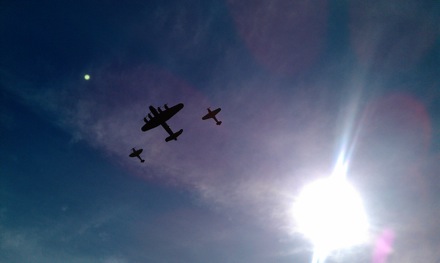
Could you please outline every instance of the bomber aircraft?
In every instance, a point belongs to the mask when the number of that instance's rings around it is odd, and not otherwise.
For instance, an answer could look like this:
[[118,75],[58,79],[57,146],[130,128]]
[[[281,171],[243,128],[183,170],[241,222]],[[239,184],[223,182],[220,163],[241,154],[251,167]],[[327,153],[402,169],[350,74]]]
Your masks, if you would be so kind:
[[217,120],[216,115],[217,114],[221,111],[221,108],[217,108],[216,110],[212,111],[211,112],[210,108],[207,108],[208,112],[205,116],[202,117],[202,120],[206,120],[212,118],[215,120],[217,125],[221,125],[222,122]]
[[166,103],[164,106],[165,110],[162,110],[159,106],[157,109],[152,106],[149,107],[151,113],[148,114],[148,118],[144,117],[145,124],[142,126],[141,130],[145,132],[156,127],[160,125],[166,130],[169,135],[165,140],[167,143],[171,140],[177,140],[177,137],[182,134],[183,130],[182,128],[177,132],[173,132],[166,122],[184,107],[184,103],[181,103],[169,108]]

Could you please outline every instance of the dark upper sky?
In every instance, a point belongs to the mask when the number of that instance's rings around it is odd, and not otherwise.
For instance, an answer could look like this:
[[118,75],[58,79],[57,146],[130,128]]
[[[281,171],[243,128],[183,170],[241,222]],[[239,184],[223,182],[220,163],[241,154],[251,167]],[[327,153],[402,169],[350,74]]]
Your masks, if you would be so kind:
[[[340,152],[346,152],[349,163],[348,178],[363,196],[371,225],[371,237],[367,244],[330,258],[329,262],[379,262],[372,256],[380,233],[391,231],[395,236],[392,255],[387,262],[440,261],[438,221],[440,137],[440,5],[438,1],[395,0],[389,1],[191,1],[184,1],[71,1],[1,1],[0,9],[0,262],[94,262],[112,263],[133,262],[311,262],[311,245],[295,230],[295,223],[289,211],[301,187],[313,180],[330,174]],[[140,129],[149,106],[173,105],[182,102],[185,108],[168,122],[173,130],[184,130],[178,141],[165,142],[166,133],[161,127],[144,133]],[[208,107],[223,109],[218,116],[223,125],[201,120]],[[144,163],[128,157],[131,147],[143,148]]]

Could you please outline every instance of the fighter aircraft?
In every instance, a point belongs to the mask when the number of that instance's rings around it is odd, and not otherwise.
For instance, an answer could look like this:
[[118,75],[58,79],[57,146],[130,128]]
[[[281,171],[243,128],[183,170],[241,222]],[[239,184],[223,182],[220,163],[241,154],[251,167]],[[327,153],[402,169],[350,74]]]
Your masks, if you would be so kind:
[[165,104],[164,106],[165,110],[162,110],[159,106],[157,110],[152,106],[149,107],[151,113],[148,114],[148,120],[146,116],[144,119],[145,124],[142,126],[141,130],[145,132],[156,127],[160,125],[166,130],[169,135],[165,140],[167,142],[171,140],[177,140],[177,137],[182,134],[183,130],[181,128],[178,132],[174,133],[171,129],[166,122],[185,106],[183,103],[180,103],[170,108]]
[[212,111],[211,112],[210,108],[207,108],[208,112],[205,116],[202,117],[202,120],[206,120],[212,118],[215,120],[217,125],[221,125],[222,122],[217,120],[216,115],[217,114],[221,111],[221,108],[217,108],[216,110]]
[[146,160],[143,160],[140,156],[140,155],[143,151],[143,149],[139,149],[137,150],[134,148],[132,148],[132,153],[130,153],[129,157],[135,157],[139,158],[142,163]]

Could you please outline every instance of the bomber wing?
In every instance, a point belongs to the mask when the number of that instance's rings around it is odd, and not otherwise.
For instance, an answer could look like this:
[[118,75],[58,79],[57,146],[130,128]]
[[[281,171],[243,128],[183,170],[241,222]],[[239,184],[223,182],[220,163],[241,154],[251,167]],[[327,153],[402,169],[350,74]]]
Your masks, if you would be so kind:
[[144,118],[145,123],[142,127],[141,130],[143,131],[147,131],[156,127],[160,125],[162,125],[157,117],[153,117],[149,119],[151,120],[147,120],[147,118]]
[[184,103],[180,103],[170,108],[166,108],[164,111],[160,111],[159,110],[157,118],[158,117],[160,121],[160,124],[164,123],[167,121],[171,118],[184,107]]
[[152,106],[150,106],[150,111],[152,112],[153,116],[149,115],[150,119],[144,118],[145,123],[142,128],[142,131],[146,131],[154,128],[165,123],[167,121],[172,117],[184,107],[183,103],[180,103],[170,108],[168,108],[165,104],[165,110],[163,111],[158,108],[157,110]]

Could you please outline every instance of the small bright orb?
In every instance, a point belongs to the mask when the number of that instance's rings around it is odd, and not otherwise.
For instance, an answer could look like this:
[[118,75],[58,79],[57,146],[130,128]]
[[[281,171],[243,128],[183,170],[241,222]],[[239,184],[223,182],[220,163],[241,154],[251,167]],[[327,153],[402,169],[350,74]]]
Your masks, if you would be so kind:
[[305,235],[314,245],[315,253],[318,257],[324,257],[333,251],[348,248],[355,245],[358,245],[366,241],[368,234],[368,226],[367,217],[360,197],[356,190],[342,177],[332,176],[327,178],[318,180],[308,185],[302,190],[294,207],[294,213],[299,231]]
[[87,74],[85,75],[84,76],[85,81],[86,80],[90,80],[90,76],[91,75]]

